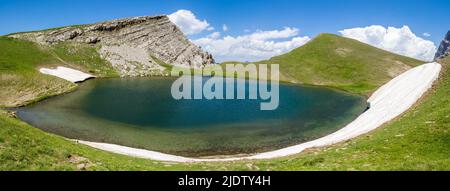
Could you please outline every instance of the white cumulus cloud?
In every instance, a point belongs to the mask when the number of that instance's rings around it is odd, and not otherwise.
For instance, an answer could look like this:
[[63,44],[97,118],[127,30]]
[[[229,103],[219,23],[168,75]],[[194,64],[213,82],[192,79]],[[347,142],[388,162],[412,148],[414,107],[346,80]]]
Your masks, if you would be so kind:
[[221,33],[219,32],[215,32],[211,33],[211,34],[207,36],[207,38],[216,39],[218,39],[221,35]]
[[421,38],[417,36],[412,32],[408,26],[404,26],[400,28],[390,27],[386,28],[382,26],[378,25],[366,26],[368,27],[346,29],[339,31],[343,36],[354,39],[388,51],[426,61],[430,61],[433,60],[436,51],[436,47],[432,41],[426,40]]
[[295,48],[303,45],[311,39],[307,36],[298,36],[299,30],[295,28],[286,27],[281,30],[261,31],[239,36],[228,36],[220,37],[220,33],[213,33],[205,37],[194,40],[192,41],[196,44],[212,54],[218,62],[227,61],[256,61],[265,59],[288,52]]
[[205,30],[211,30],[215,29],[213,27],[209,27],[209,23],[205,20],[202,21],[196,18],[196,17],[191,11],[187,10],[178,10],[178,11],[169,15],[168,16],[171,22],[172,22],[178,26],[184,34],[189,35],[197,34]]
[[222,28],[224,32],[228,31],[228,26],[225,24],[223,24]]

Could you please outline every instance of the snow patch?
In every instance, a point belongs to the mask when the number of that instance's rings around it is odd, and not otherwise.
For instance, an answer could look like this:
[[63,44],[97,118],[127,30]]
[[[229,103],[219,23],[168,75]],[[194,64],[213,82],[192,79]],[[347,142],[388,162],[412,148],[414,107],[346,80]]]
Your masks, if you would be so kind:
[[81,82],[91,78],[94,78],[95,76],[89,74],[73,69],[59,66],[55,69],[41,68],[39,71],[44,74],[55,76],[66,80],[74,83],[79,82]]

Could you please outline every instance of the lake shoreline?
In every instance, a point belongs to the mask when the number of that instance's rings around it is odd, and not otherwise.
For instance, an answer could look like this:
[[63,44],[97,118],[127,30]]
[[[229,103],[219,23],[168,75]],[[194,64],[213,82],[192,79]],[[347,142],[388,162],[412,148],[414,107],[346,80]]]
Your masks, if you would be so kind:
[[[350,128],[348,127],[360,118],[361,116],[350,124],[334,133],[321,138],[282,149],[251,155],[252,156],[245,155],[245,157],[232,157],[240,155],[223,156],[219,158],[192,158],[173,155],[142,149],[138,149],[124,146],[105,143],[93,142],[78,140],[73,140],[79,143],[98,149],[120,154],[141,158],[161,161],[178,162],[217,162],[243,160],[264,159],[269,159],[282,157],[300,153],[306,149],[327,146],[357,137],[381,126],[385,123],[399,116],[418,101],[424,93],[430,88],[435,80],[439,77],[439,73],[441,69],[441,65],[437,63],[428,63],[416,67],[409,70],[385,84],[376,91],[372,95],[368,100],[373,108],[373,104],[369,101],[378,100],[375,98],[377,93],[378,92],[383,89],[388,89],[389,92],[395,89],[384,88],[385,86],[392,82],[401,81],[402,76],[414,70],[419,71],[428,68],[428,70],[424,72],[419,72],[418,76],[428,76],[428,82],[424,84],[417,82],[416,86],[421,86],[416,89],[416,93],[421,96],[416,96],[414,100],[409,103],[407,108],[401,112],[380,124],[375,127],[368,128],[364,128],[359,131],[354,131],[355,127]],[[316,85],[299,84],[287,83],[289,84],[296,85],[314,86]],[[407,83],[404,85],[409,86],[414,85],[413,83]],[[341,91],[340,89],[334,88],[329,88],[337,91]],[[338,138],[332,136],[344,136],[344,138]],[[367,114],[367,110],[366,112],[361,115]],[[417,79],[416,75],[413,79]]]
[[273,151],[256,154],[251,156],[230,158],[192,158],[184,157],[146,150],[105,143],[91,142],[79,140],[74,141],[95,148],[115,153],[136,157],[154,160],[176,162],[215,162],[260,159],[267,159],[283,157],[300,153],[306,149],[328,146],[360,136],[369,132],[377,128],[399,116],[411,107],[430,89],[439,76],[441,69],[441,65],[437,63],[428,63],[416,67],[409,70],[395,78],[379,88],[368,100],[371,105],[369,109],[348,125],[334,133],[318,139],[297,145]]
[[17,109],[17,116],[23,121],[44,131],[71,139],[78,139],[93,142],[102,142],[155,151],[187,157],[216,157],[240,154],[251,154],[272,151],[310,141],[335,132],[353,120],[362,113],[367,106],[367,101],[361,96],[350,95],[325,88],[317,88],[292,85],[280,85],[280,108],[274,111],[259,111],[259,100],[206,100],[202,101],[180,100],[173,99],[170,94],[170,86],[173,81],[162,78],[118,79],[91,80],[79,85],[78,90],[70,94],[49,99],[28,107]]

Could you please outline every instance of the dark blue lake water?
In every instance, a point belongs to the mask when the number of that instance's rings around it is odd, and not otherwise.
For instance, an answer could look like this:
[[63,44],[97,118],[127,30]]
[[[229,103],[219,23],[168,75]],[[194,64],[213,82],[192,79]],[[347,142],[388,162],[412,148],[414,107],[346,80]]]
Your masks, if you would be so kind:
[[247,154],[272,150],[308,141],[332,133],[350,122],[363,112],[366,106],[366,102],[363,97],[353,95],[330,89],[286,84],[280,84],[280,94],[279,106],[276,110],[268,111],[260,111],[260,103],[268,100],[176,100],[172,98],[170,88],[174,79],[162,78],[142,78],[138,79],[98,79],[84,82],[77,91],[64,95],[52,98],[28,107],[18,109],[18,116],[23,120],[46,131],[72,138],[101,142],[105,142],[187,156],[203,156],[237,154]]

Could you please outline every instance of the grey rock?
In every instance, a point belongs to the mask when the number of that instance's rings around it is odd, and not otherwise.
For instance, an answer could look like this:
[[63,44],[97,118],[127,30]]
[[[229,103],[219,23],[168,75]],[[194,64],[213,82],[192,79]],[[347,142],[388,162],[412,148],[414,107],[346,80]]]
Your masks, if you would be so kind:
[[66,28],[62,29],[50,32],[49,35],[46,40],[47,43],[52,44],[69,40],[71,40],[84,33],[83,32],[81,29],[77,28]]
[[450,30],[449,30],[446,35],[444,39],[441,43],[435,55],[435,56],[434,60],[436,61],[445,57],[449,55],[450,53]]
[[215,62],[212,55],[206,52],[188,40],[177,26],[170,21],[167,16],[144,16],[139,17],[120,19],[95,24],[87,25],[66,27],[54,30],[26,33],[11,35],[12,37],[25,39],[46,45],[50,45],[61,42],[69,42],[101,45],[98,51],[101,57],[110,62],[115,69],[119,72],[121,76],[145,76],[159,74],[163,74],[164,68],[157,63],[162,63],[178,66],[197,68],[202,68]]
[[86,39],[85,42],[89,44],[95,44],[99,42],[101,40],[97,37],[90,37]]

